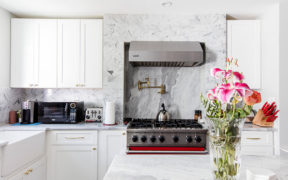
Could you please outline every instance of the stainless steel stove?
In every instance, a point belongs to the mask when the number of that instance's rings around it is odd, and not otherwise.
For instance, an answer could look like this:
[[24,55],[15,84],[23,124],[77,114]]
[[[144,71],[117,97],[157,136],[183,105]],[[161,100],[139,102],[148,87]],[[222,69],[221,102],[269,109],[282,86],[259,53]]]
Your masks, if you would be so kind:
[[154,154],[158,153],[165,154],[187,154],[208,153],[207,146],[207,141],[206,137],[207,131],[202,125],[191,119],[184,120],[182,119],[177,119],[166,121],[158,121],[151,119],[134,119],[128,124],[127,131],[127,153],[130,154]]

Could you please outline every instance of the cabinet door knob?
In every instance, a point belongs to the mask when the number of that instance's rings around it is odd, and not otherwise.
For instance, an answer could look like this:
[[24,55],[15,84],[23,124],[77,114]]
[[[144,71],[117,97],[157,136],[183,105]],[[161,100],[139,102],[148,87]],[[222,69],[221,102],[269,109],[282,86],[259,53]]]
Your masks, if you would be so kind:
[[32,172],[33,172],[33,169],[31,168],[27,171]]
[[28,169],[27,171],[23,173],[26,175],[30,174],[29,173],[29,170]]
[[122,135],[126,135],[125,131],[124,133],[123,131]]
[[79,87],[79,84],[74,85],[77,87]]
[[94,151],[97,149],[95,147],[91,149]]

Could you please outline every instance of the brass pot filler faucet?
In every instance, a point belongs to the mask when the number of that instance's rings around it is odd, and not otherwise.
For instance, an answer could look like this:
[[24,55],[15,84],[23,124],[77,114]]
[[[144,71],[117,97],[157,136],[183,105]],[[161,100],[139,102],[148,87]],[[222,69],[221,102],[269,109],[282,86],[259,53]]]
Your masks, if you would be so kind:
[[[141,91],[142,89],[149,88],[160,88],[160,91],[157,93],[164,94],[166,93],[165,86],[166,85],[162,84],[159,86],[150,86],[150,82],[149,78],[145,78],[146,81],[140,81],[139,79],[138,84],[138,90]],[[146,86],[142,86],[145,84],[146,84]]]

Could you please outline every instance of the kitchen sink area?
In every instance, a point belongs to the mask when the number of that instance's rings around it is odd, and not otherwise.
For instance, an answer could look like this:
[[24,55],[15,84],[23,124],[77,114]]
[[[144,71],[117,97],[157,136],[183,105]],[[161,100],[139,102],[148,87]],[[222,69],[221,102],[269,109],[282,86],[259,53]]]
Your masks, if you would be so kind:
[[1,162],[2,166],[1,173],[2,176],[6,176],[41,156],[45,153],[45,131],[0,131],[0,142],[6,142],[2,147]]

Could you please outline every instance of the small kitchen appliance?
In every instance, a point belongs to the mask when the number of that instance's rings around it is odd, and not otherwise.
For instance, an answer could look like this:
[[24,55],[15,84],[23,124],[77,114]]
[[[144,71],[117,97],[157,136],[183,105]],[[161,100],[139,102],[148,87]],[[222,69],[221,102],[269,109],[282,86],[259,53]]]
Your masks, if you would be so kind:
[[101,107],[98,107],[94,108],[87,108],[85,112],[85,122],[102,122],[103,116],[103,108]]
[[38,121],[45,124],[52,124],[56,123],[63,124],[72,124],[84,121],[85,117],[83,116],[85,115],[84,110],[84,102],[38,102]]
[[18,123],[25,124],[30,124],[38,122],[37,109],[38,111],[38,102],[36,101],[28,101],[30,100],[22,102],[22,104],[21,117],[22,117],[20,122]]
[[163,102],[161,106],[162,108],[158,113],[156,119],[159,121],[168,121],[170,118],[170,116],[168,112],[165,108],[165,106]]
[[201,154],[208,153],[207,138],[206,134],[208,130],[194,120],[192,119],[172,119],[168,121],[160,121],[152,119],[134,119],[129,122],[127,129],[127,153],[130,154]]

